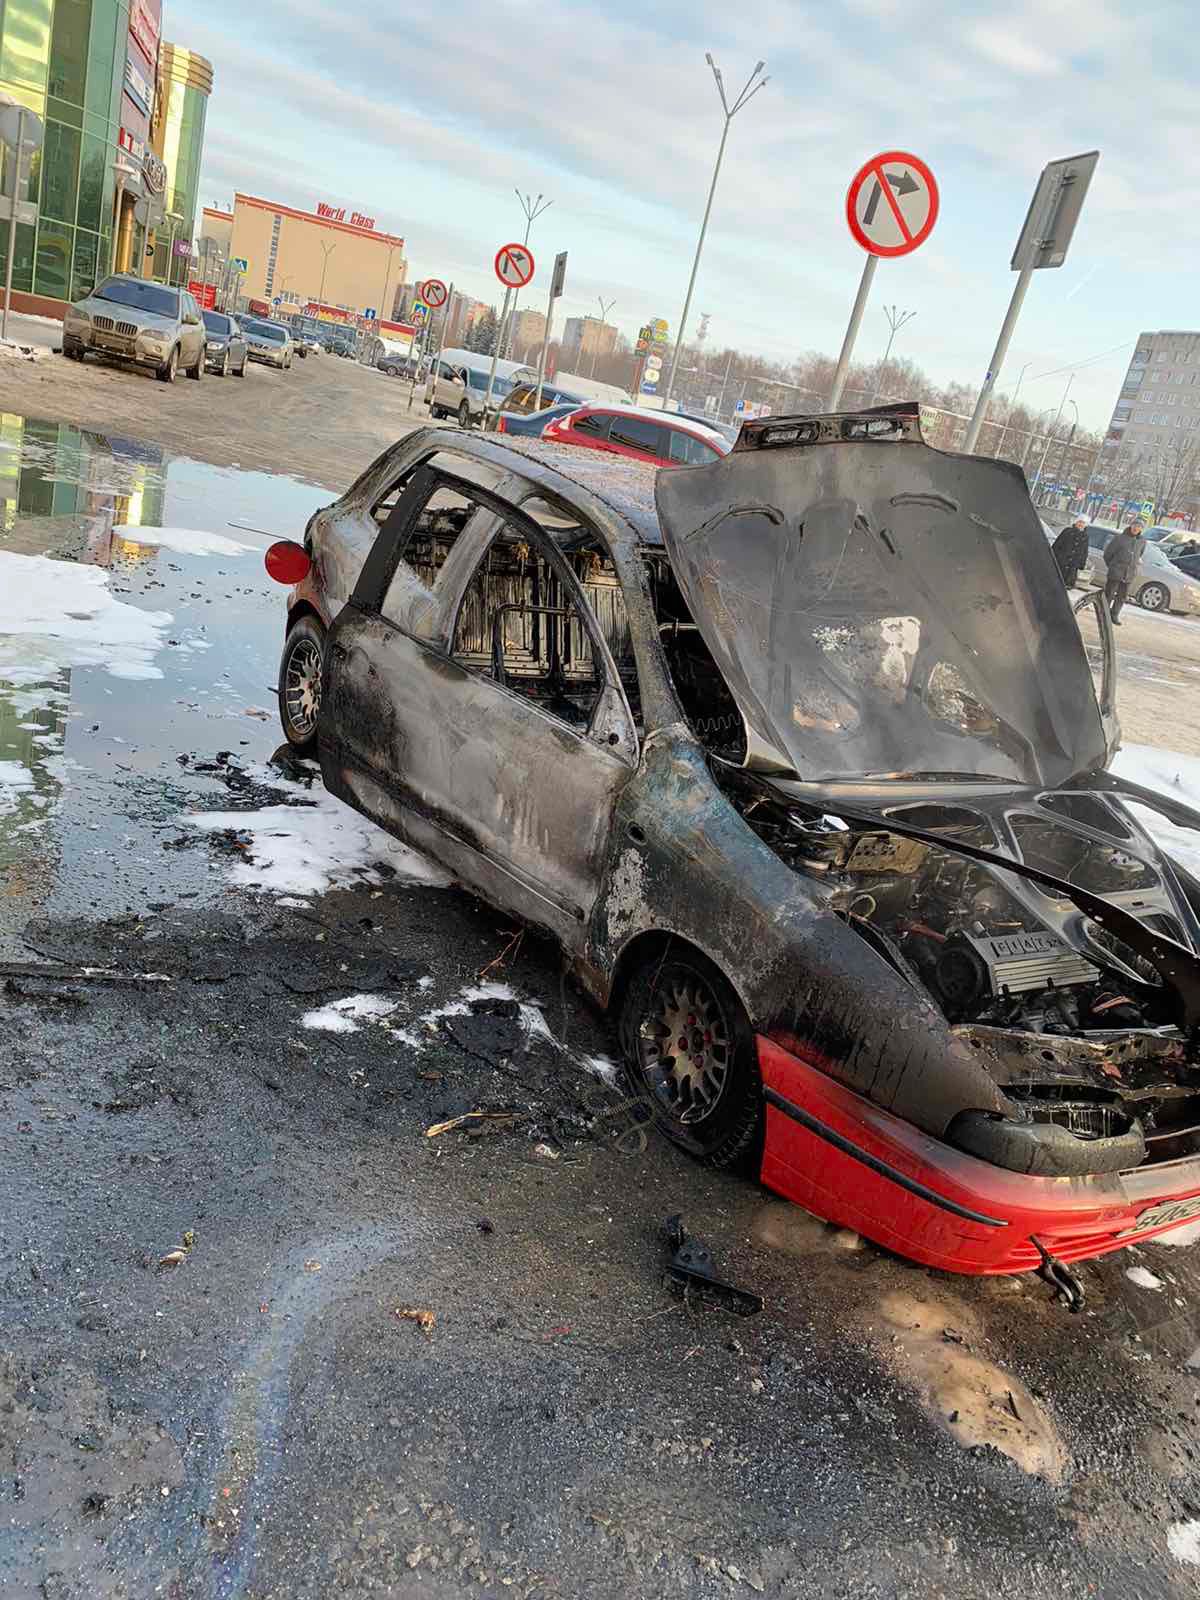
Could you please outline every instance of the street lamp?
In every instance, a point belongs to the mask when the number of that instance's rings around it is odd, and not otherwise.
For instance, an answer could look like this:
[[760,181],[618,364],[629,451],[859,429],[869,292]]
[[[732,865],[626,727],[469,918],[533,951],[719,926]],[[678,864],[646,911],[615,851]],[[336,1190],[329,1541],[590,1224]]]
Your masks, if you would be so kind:
[[1050,446],[1064,408],[1067,402],[1074,375],[1073,371],[1069,376],[1053,423],[1050,429],[1046,445],[1033,484],[1030,489],[1031,500],[1037,490],[1045,465]]
[[387,294],[393,255],[396,247],[393,243],[388,248],[388,253],[382,298],[378,312],[379,321],[390,320],[387,305]]
[[[610,300],[606,305],[602,297],[598,296],[598,302],[601,312],[600,322],[602,327],[607,324],[607,317],[615,304],[615,299]],[[599,334],[594,344],[593,355],[590,376],[594,378],[598,353]]]
[[758,62],[746,84],[731,107],[727,100],[721,72],[714,62],[711,53],[706,53],[706,61],[713,73],[724,114],[724,123],[682,313],[680,320],[666,389],[663,400],[664,410],[668,407],[673,393],[675,378],[685,330],[688,322],[694,287],[730,125],[733,118],[770,79],[760,76],[765,65],[763,61]]
[[336,242],[327,244],[321,241],[320,246],[324,257],[318,297],[318,316],[324,304],[324,290],[329,257],[336,248]]
[[897,305],[883,307],[889,326],[889,336],[879,371],[876,390],[871,402],[873,407],[882,396],[884,385],[883,380],[892,346],[897,333],[908,321],[913,319],[917,313],[913,311],[898,312]]
[[[541,214],[554,203],[550,200],[544,200],[541,192],[534,198],[527,193],[523,196],[519,189],[514,189],[527,219],[527,223],[524,236],[524,244],[527,248],[532,224]],[[512,330],[515,325],[519,288],[514,288],[510,305],[510,312],[507,327],[499,330],[497,349],[502,351],[507,355]]]
[[999,458],[1007,432],[1009,422],[1015,410],[1021,387],[1026,373],[1029,367],[1034,362],[1027,362],[1021,368],[1013,396],[1007,411],[998,446],[994,457]]

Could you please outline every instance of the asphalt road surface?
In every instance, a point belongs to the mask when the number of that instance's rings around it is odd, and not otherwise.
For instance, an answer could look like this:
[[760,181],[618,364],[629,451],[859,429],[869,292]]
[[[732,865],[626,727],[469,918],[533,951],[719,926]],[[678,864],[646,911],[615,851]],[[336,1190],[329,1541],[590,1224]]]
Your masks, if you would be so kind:
[[[0,432],[6,501],[0,567],[19,575],[31,618],[58,609],[57,632],[0,638],[0,1548],[0,1587],[15,1600],[321,1600],[339,1593],[406,1597],[897,1596],[1149,1597],[1194,1595],[1199,1575],[1200,1266],[1192,1250],[1153,1245],[1084,1267],[1087,1309],[1071,1317],[1038,1279],[960,1280],[909,1266],[737,1180],[704,1172],[642,1128],[605,1077],[616,1047],[604,1022],[561,979],[555,954],[322,796],[314,771],[279,753],[271,698],[283,605],[257,554],[327,496],[313,484],[172,458],[119,416],[102,436],[50,424]],[[727,1278],[765,1297],[755,1318],[679,1300],[664,1281],[664,1220],[679,1211]],[[387,382],[325,359],[260,390]],[[141,380],[115,373],[109,395],[134,394]],[[187,405],[237,391],[209,380]]]

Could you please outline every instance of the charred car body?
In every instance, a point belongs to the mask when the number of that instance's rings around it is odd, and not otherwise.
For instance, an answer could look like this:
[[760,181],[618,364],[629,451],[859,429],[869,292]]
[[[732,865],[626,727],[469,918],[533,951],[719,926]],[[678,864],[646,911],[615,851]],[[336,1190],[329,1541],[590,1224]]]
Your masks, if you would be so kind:
[[751,1162],[775,1190],[916,1260],[957,1271],[1006,1272],[1097,1254],[1200,1215],[1200,886],[1160,852],[1125,802],[1131,799],[1192,827],[1200,816],[1106,772],[1117,741],[1111,622],[1091,599],[1101,667],[1098,684],[1017,467],[934,451],[921,440],[915,406],[746,425],[732,454],[710,466],[658,472],[541,443],[422,431],[387,452],[274,563],[293,589],[279,685],[284,727],[293,744],[318,747],[326,786],[500,905],[553,932],[591,995],[615,1014],[631,1079],[670,1138],[715,1165]]

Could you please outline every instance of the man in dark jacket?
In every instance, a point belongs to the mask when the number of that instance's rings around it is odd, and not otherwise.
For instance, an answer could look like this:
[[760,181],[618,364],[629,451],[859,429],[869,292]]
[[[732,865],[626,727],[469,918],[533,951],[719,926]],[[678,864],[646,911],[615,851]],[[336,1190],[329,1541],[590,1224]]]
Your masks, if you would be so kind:
[[1138,572],[1145,547],[1142,522],[1134,520],[1110,539],[1103,552],[1107,571],[1105,593],[1113,623],[1120,626],[1120,611]]
[[1085,518],[1078,517],[1064,528],[1054,540],[1051,549],[1067,589],[1076,586],[1079,573],[1087,560],[1088,550],[1087,524]]

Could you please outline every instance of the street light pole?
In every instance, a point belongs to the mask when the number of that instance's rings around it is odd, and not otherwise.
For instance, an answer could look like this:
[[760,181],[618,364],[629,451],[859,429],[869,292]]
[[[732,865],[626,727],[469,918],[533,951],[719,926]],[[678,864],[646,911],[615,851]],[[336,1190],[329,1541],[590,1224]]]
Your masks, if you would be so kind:
[[324,288],[329,257],[336,248],[336,243],[327,244],[321,241],[320,246],[323,252],[323,264],[318,299],[318,316],[324,304]]
[[889,336],[877,379],[877,388],[871,402],[872,406],[877,404],[883,392],[884,385],[883,380],[893,343],[897,333],[908,321],[913,319],[917,313],[913,311],[899,312],[895,304],[883,308],[889,324]]
[[997,449],[994,457],[999,458],[1005,439],[1010,421],[1015,410],[1021,387],[1026,373],[1032,362],[1027,362],[1021,369],[1011,402],[1008,408]]
[[[523,243],[527,248],[532,224],[541,214],[554,203],[550,200],[544,200],[541,192],[534,199],[527,193],[523,197],[518,189],[514,189],[527,219]],[[502,323],[498,331],[497,350],[507,356],[509,352],[508,348],[512,327],[515,322],[519,289],[514,287],[511,298],[511,311],[507,326]]]
[[[606,305],[602,297],[598,296],[598,301],[601,311],[600,323],[602,327],[606,325],[607,316],[615,304],[615,299],[609,301]],[[594,345],[590,376],[594,379],[598,352],[598,338]]]
[[1036,493],[1045,465],[1047,456],[1056,430],[1066,403],[1075,373],[1071,373],[1048,436],[1046,445],[1033,484],[1030,489],[1030,499]]
[[766,63],[758,61],[746,84],[731,107],[728,103],[720,69],[716,66],[710,53],[706,53],[706,60],[713,74],[724,113],[724,122],[720,142],[677,334],[667,385],[663,399],[663,408],[667,410],[673,393],[675,378],[690,310],[695,283],[729,130],[732,119],[770,79],[760,76]]

